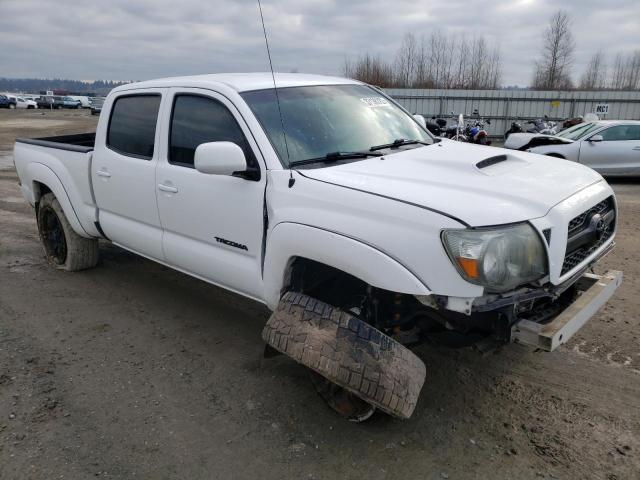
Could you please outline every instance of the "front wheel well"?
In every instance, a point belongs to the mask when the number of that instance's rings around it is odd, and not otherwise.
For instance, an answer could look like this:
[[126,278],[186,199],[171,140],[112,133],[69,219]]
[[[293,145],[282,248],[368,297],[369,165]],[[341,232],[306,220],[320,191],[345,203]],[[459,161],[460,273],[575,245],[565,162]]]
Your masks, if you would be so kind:
[[303,257],[295,257],[290,263],[283,293],[287,291],[295,291],[308,294],[317,299],[335,306],[344,305],[347,298],[360,295],[365,295],[367,290],[370,286],[365,282],[358,278],[337,268]]
[[290,262],[282,294],[291,291],[301,293],[326,303],[351,314],[386,333],[390,334],[393,329],[409,329],[415,326],[417,319],[425,317],[427,308],[418,301],[414,295],[405,293],[394,292],[373,286],[353,275],[337,268],[317,261],[302,257],[295,257]]

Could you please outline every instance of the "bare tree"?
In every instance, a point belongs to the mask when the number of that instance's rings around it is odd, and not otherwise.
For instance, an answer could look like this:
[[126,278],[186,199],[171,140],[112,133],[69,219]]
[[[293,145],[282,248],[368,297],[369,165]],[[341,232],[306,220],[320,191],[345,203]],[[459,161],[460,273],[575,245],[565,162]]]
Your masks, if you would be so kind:
[[410,87],[414,82],[418,57],[418,46],[416,38],[413,33],[406,33],[396,56],[395,66],[396,82],[397,86],[402,87]]
[[457,41],[455,36],[450,36],[440,31],[435,31],[427,37],[421,36],[419,42],[412,33],[406,34],[392,64],[387,63],[379,57],[366,53],[353,61],[346,58],[343,70],[346,76],[383,87],[422,88],[499,88],[502,71],[501,55],[498,45],[491,47],[483,37],[476,37],[470,42],[463,38]]
[[545,31],[545,36],[541,58],[536,64],[533,82],[533,87],[539,89],[555,89],[570,88],[572,85],[570,75],[570,71],[573,60],[575,45],[570,28],[570,19],[567,13],[560,9],[551,19],[549,24]]
[[347,77],[357,79],[364,82],[381,87],[395,87],[394,80],[393,68],[387,63],[379,57],[375,57],[367,53],[352,61],[346,58],[343,68],[343,74]]
[[584,73],[581,78],[580,85],[580,89],[593,90],[604,89],[606,85],[607,75],[607,69],[604,58],[604,55],[602,51],[597,51],[591,58]]
[[618,90],[636,90],[640,89],[640,49],[626,55],[619,53],[616,56],[613,65],[610,83],[610,88]]

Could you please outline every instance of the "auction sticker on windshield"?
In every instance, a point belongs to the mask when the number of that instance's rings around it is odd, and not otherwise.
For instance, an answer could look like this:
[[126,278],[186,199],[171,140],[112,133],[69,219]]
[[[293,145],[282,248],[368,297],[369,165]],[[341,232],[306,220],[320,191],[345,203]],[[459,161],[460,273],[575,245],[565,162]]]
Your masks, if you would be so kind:
[[363,98],[360,98],[361,103],[362,102],[369,107],[375,107],[388,106],[390,105],[388,101],[382,97],[367,97]]

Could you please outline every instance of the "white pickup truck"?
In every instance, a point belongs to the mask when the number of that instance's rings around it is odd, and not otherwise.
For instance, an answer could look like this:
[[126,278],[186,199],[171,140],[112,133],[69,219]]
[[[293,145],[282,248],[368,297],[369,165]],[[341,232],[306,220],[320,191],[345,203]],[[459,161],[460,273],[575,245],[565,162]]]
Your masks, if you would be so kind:
[[365,420],[376,408],[404,419],[412,415],[427,372],[421,360],[405,346],[426,340],[453,345],[475,345],[483,349],[514,341],[551,351],[569,339],[613,293],[623,278],[617,270],[599,276],[586,272],[613,247],[618,209],[613,191],[597,172],[575,163],[537,155],[433,138],[421,122],[376,88],[348,79],[296,74],[278,74],[276,91],[270,73],[209,75],[148,81],[119,87],[108,95],[95,133],[16,141],[14,158],[24,197],[35,207],[39,231],[49,263],[70,272],[97,265],[100,238],[158,262],[263,303],[274,311],[263,331],[266,356],[282,352],[310,369],[313,383],[331,407],[352,420]]

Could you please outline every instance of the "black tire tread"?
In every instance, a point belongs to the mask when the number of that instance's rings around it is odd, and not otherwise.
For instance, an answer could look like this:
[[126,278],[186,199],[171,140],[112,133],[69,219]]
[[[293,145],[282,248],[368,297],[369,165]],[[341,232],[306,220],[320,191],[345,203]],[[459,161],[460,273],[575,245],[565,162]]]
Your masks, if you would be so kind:
[[408,349],[393,339],[361,320],[339,309],[301,293],[287,292],[263,329],[262,337],[272,347],[325,377],[387,413],[400,418],[409,418],[413,413],[425,378],[426,370],[424,363]]
[[[98,240],[94,238],[86,238],[79,235],[72,228],[59,202],[53,193],[47,193],[41,197],[39,204],[40,208],[47,205],[51,207],[57,215],[63,228],[67,245],[67,255],[64,263],[58,264],[47,258],[50,264],[59,269],[73,272],[95,267],[98,262],[99,254]],[[40,225],[40,220],[37,224]]]

